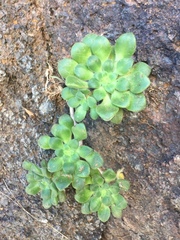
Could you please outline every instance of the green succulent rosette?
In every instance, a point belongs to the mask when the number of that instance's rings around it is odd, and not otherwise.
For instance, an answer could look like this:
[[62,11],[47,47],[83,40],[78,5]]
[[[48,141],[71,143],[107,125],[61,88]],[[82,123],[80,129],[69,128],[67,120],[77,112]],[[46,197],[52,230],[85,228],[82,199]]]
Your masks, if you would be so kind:
[[58,123],[53,125],[51,129],[51,136],[45,135],[39,138],[38,143],[41,148],[45,150],[50,150],[54,151],[53,157],[47,161],[43,160],[40,167],[31,162],[27,161],[23,161],[23,168],[28,171],[26,177],[28,184],[25,190],[29,195],[35,195],[39,193],[42,199],[43,207],[47,209],[58,204],[60,202],[64,202],[66,198],[65,190],[71,185],[75,190],[75,200],[82,204],[81,210],[83,214],[87,214],[95,212],[97,213],[98,217],[102,222],[106,222],[109,218],[111,214],[117,218],[121,217],[122,211],[127,205],[127,202],[121,194],[122,191],[127,191],[129,188],[129,182],[123,179],[120,179],[118,173],[115,173],[111,168],[103,172],[99,169],[103,166],[103,160],[99,153],[98,153],[91,148],[85,145],[82,145],[81,141],[87,138],[87,134],[85,126],[82,122],[74,125],[73,119],[68,115],[64,113],[59,119]]
[[133,33],[125,33],[118,38],[114,46],[111,45],[107,38],[93,34],[89,34],[84,37],[81,42],[74,44],[71,49],[71,58],[68,58],[58,61],[58,69],[59,73],[65,80],[66,87],[62,90],[62,98],[67,101],[69,107],[75,108],[75,120],[80,123],[86,116],[87,112],[89,112],[92,119],[96,120],[99,117],[106,121],[110,121],[114,123],[121,123],[123,116],[123,108],[133,112],[138,112],[142,110],[146,107],[146,99],[144,95],[144,91],[150,84],[149,76],[151,69],[146,63],[140,62],[134,64],[133,55],[136,49],[136,40]]
[[44,161],[41,162],[41,168],[32,163],[28,161],[24,161],[23,168],[29,171],[27,175],[27,180],[29,184],[26,188],[26,193],[33,195],[40,193],[41,197],[43,200],[43,205],[46,209],[53,205],[57,205],[59,201],[65,201],[65,190],[70,184],[76,189],[84,187],[90,175],[91,169],[96,169],[103,166],[103,158],[95,151],[91,148],[80,144],[81,141],[87,138],[87,132],[84,124],[80,123],[75,125],[72,119],[69,115],[65,114],[59,118],[59,122],[53,125],[51,129],[52,136],[45,135],[40,137],[38,141],[39,146],[43,149],[48,150],[54,150],[54,155],[48,162]]

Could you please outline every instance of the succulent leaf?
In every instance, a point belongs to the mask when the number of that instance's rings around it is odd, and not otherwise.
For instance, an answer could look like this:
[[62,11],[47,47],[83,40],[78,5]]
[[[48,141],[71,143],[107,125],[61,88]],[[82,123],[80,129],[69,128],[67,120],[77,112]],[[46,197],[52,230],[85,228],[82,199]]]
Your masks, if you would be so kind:
[[81,212],[84,214],[90,214],[91,213],[90,209],[89,202],[82,204],[81,208]]
[[143,62],[139,62],[135,64],[134,65],[132,69],[133,72],[135,72],[135,71],[143,73],[144,75],[148,77],[149,76],[151,71],[151,67],[145,63]]
[[112,48],[110,43],[107,38],[106,38],[103,36],[97,36],[94,40],[93,44],[91,46],[92,53],[97,56],[100,60],[104,62],[109,56],[111,52],[111,48]]
[[75,139],[79,141],[83,140],[87,138],[87,133],[85,125],[83,123],[79,123],[72,127],[72,131]]
[[75,67],[74,71],[75,75],[79,78],[83,80],[88,80],[92,78],[93,76],[92,70],[91,72],[87,67],[85,67],[87,66],[83,64],[79,64]]
[[112,205],[111,207],[112,215],[116,218],[121,218],[122,214],[122,209],[119,207],[115,205]]
[[58,189],[61,191],[68,187],[71,183],[72,181],[72,177],[71,175],[63,174],[62,175],[53,177],[52,179]]
[[146,99],[143,93],[139,94],[133,94],[132,92],[131,96],[130,105],[126,108],[130,111],[134,112],[138,112],[142,110],[146,107]]
[[74,124],[72,118],[67,114],[65,114],[61,116],[58,121],[59,124],[64,126],[70,129],[71,131],[71,129]]
[[136,73],[132,74],[130,81],[130,91],[135,94],[138,94],[144,91],[150,84],[149,78],[147,76],[140,72],[134,72]]
[[51,132],[54,136],[59,138],[63,140],[64,143],[65,141],[65,143],[71,140],[71,134],[72,136],[71,130],[70,130],[65,126],[58,124],[54,124],[51,129]]
[[92,53],[91,52],[91,48],[90,50],[89,46],[82,42],[77,42],[79,43],[76,43],[72,46],[71,51],[71,55],[72,59],[73,59],[78,63],[85,63],[89,57],[90,57]]
[[51,137],[49,141],[49,145],[51,149],[56,150],[62,148],[63,144],[61,139],[57,137]]
[[83,189],[79,191],[75,194],[75,200],[80,203],[85,203],[89,200],[93,193],[92,191],[86,188]]
[[79,161],[78,160],[76,164],[76,168],[75,172],[76,176],[80,177],[84,177],[82,178],[89,176],[90,172],[90,168],[88,163],[84,161],[80,160]]
[[99,72],[101,69],[101,60],[95,55],[93,55],[89,57],[86,64],[87,64],[87,67],[93,72]]
[[116,60],[119,60],[123,58],[127,58],[131,57],[134,53],[136,49],[136,41],[135,37],[133,33],[129,32],[129,33],[122,34],[116,41],[115,48]]
[[84,43],[91,48],[91,47],[93,44],[95,40],[98,35],[96,34],[90,33],[92,34],[87,34],[82,40],[83,44]]
[[95,212],[98,211],[101,206],[102,201],[100,197],[98,199],[96,196],[92,196],[89,202],[90,202],[90,210],[91,212]]
[[65,59],[59,61],[58,64],[58,71],[60,75],[64,78],[69,77],[67,76],[73,75],[75,66],[77,65],[77,62],[72,59],[65,58]]
[[110,208],[107,206],[103,204],[102,204],[98,211],[98,218],[103,222],[109,221],[108,220],[110,217]]
[[129,76],[123,76],[117,79],[116,88],[119,92],[123,92],[129,90]]
[[84,89],[88,88],[88,83],[84,81],[79,78],[78,78],[75,76],[71,75],[67,77],[65,82],[66,86],[70,87],[71,88],[80,89]]
[[107,169],[107,170],[103,172],[102,176],[104,177],[105,181],[105,182],[109,183],[115,180],[116,178],[116,173],[111,169]]
[[[116,107],[113,105],[112,104],[109,96],[107,94],[106,96],[103,100],[103,102],[96,107],[97,114],[105,121],[109,121],[115,116],[118,111],[118,107]],[[108,112],[107,110],[108,108]]]
[[112,123],[116,124],[120,124],[122,122],[123,116],[123,111],[120,107],[118,111],[116,114],[111,120]]
[[127,73],[131,68],[133,64],[133,59],[131,58],[124,58],[120,60],[119,60],[116,65],[115,72],[120,75],[123,75]]
[[50,137],[47,135],[43,135],[45,136],[41,136],[38,140],[38,145],[43,149],[50,149],[49,143]]
[[123,92],[114,91],[111,97],[111,102],[112,104],[121,108],[126,108],[130,105],[131,97],[131,93],[129,91]]
[[96,169],[102,166],[103,164],[103,160],[101,156],[96,152],[95,151],[90,155],[86,156],[85,158],[90,165],[92,169]]

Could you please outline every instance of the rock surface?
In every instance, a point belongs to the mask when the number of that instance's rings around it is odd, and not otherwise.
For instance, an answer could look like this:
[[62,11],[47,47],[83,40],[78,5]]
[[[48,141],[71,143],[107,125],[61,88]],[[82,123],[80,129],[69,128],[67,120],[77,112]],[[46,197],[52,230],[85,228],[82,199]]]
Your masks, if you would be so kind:
[[[180,69],[179,0],[118,0],[114,1],[86,0],[76,0],[72,1],[64,0],[8,0],[0,2],[0,125],[1,136],[0,187],[0,231],[2,239],[63,239],[62,233],[70,240],[122,240],[176,240],[180,238],[179,232],[180,191],[179,187],[180,147],[179,141]],[[39,196],[33,197],[26,194],[24,190],[26,183],[25,176],[26,172],[22,168],[22,163],[26,158],[37,164],[44,158],[48,159],[52,153],[39,150],[37,140],[40,135],[49,133],[50,128],[67,109],[66,103],[59,97],[59,92],[64,85],[49,76],[57,74],[57,60],[68,57],[71,46],[88,33],[92,32],[105,35],[113,44],[120,34],[131,31],[136,35],[137,41],[136,61],[145,61],[152,67],[151,86],[146,92],[148,102],[148,106],[143,112],[136,114],[126,112],[122,125],[115,125],[101,121],[93,121],[87,118],[85,122],[87,126],[89,135],[86,143],[100,153],[104,158],[106,167],[116,170],[123,167],[126,178],[131,181],[131,189],[125,196],[129,204],[128,208],[123,212],[122,220],[112,218],[106,224],[102,224],[95,215],[81,215],[79,206],[73,199],[73,190],[69,189],[67,202],[56,207],[46,210],[42,208]],[[46,219],[49,223],[42,223],[39,219]],[[28,215],[26,211],[32,214],[35,218]]]

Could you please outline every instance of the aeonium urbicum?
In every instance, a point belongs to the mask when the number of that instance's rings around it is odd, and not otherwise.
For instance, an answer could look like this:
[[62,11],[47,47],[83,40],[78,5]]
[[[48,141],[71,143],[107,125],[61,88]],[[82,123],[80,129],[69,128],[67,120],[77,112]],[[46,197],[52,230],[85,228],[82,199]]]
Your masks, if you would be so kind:
[[133,112],[138,112],[144,109],[146,105],[146,99],[143,92],[150,85],[149,76],[151,69],[146,63],[140,62],[134,64],[133,54],[135,53],[136,47],[136,40],[133,33],[125,33],[118,38],[114,46],[111,45],[107,38],[93,34],[89,34],[84,37],[82,41],[74,44],[71,49],[71,58],[66,58],[58,62],[58,70],[60,74],[65,80],[66,87],[62,90],[62,96],[67,102],[70,107],[75,108],[75,120],[78,122],[82,121],[85,117],[89,110],[91,118],[95,120],[99,117],[106,121],[110,121],[114,123],[120,123],[123,117],[123,108]]
[[54,156],[48,161],[43,160],[40,167],[29,161],[24,161],[23,166],[24,169],[28,170],[28,173],[26,177],[29,184],[26,188],[26,193],[33,195],[40,193],[40,194],[44,208],[49,208],[54,205],[55,207],[59,202],[63,202],[66,198],[65,191],[70,185],[76,190],[75,199],[76,201],[82,204],[82,213],[86,214],[94,212],[97,212],[100,220],[104,222],[108,220],[112,211],[113,217],[120,217],[122,211],[127,205],[126,200],[122,197],[120,193],[122,190],[126,191],[129,187],[129,182],[125,180],[117,174],[111,169],[105,171],[99,170],[103,165],[103,159],[98,153],[91,148],[82,144],[82,140],[87,139],[87,134],[85,126],[82,122],[75,125],[72,119],[69,115],[65,114],[59,118],[59,122],[53,125],[51,129],[52,136],[45,135],[39,138],[38,143],[41,148],[47,150],[49,149],[54,150]]

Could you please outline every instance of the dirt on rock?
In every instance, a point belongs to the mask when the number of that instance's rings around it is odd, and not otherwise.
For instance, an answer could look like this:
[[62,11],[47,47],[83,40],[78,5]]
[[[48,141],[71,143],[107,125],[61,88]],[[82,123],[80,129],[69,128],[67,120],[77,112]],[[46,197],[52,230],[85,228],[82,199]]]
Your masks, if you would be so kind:
[[[180,5],[178,0],[103,0],[50,0],[1,0],[0,5],[0,130],[1,135],[0,164],[0,239],[6,240],[43,239],[97,240],[175,240],[180,239],[179,227],[180,195],[179,183],[180,155],[180,126],[179,122],[180,102],[180,44],[179,11]],[[151,85],[146,92],[148,103],[147,109],[137,114],[126,112],[123,121],[119,126],[99,120],[95,121],[89,118],[84,121],[88,130],[88,138],[85,143],[96,150],[104,157],[105,167],[115,169],[124,168],[125,177],[131,182],[131,188],[125,195],[129,205],[123,213],[122,219],[111,218],[106,224],[101,223],[95,214],[89,215],[80,214],[80,205],[75,202],[73,189],[68,189],[68,197],[66,202],[48,210],[42,208],[40,196],[30,196],[25,193],[26,179],[26,172],[22,168],[22,162],[27,159],[37,164],[43,159],[48,159],[52,152],[40,150],[36,142],[40,135],[49,134],[51,126],[56,123],[59,116],[68,111],[67,105],[61,98],[59,93],[64,85],[50,76],[54,75],[58,76],[57,69],[58,60],[69,56],[71,47],[75,42],[79,41],[88,33],[95,33],[104,35],[114,44],[115,40],[123,33],[132,31],[137,39],[137,49],[134,60],[147,62],[153,68],[150,77]]]

